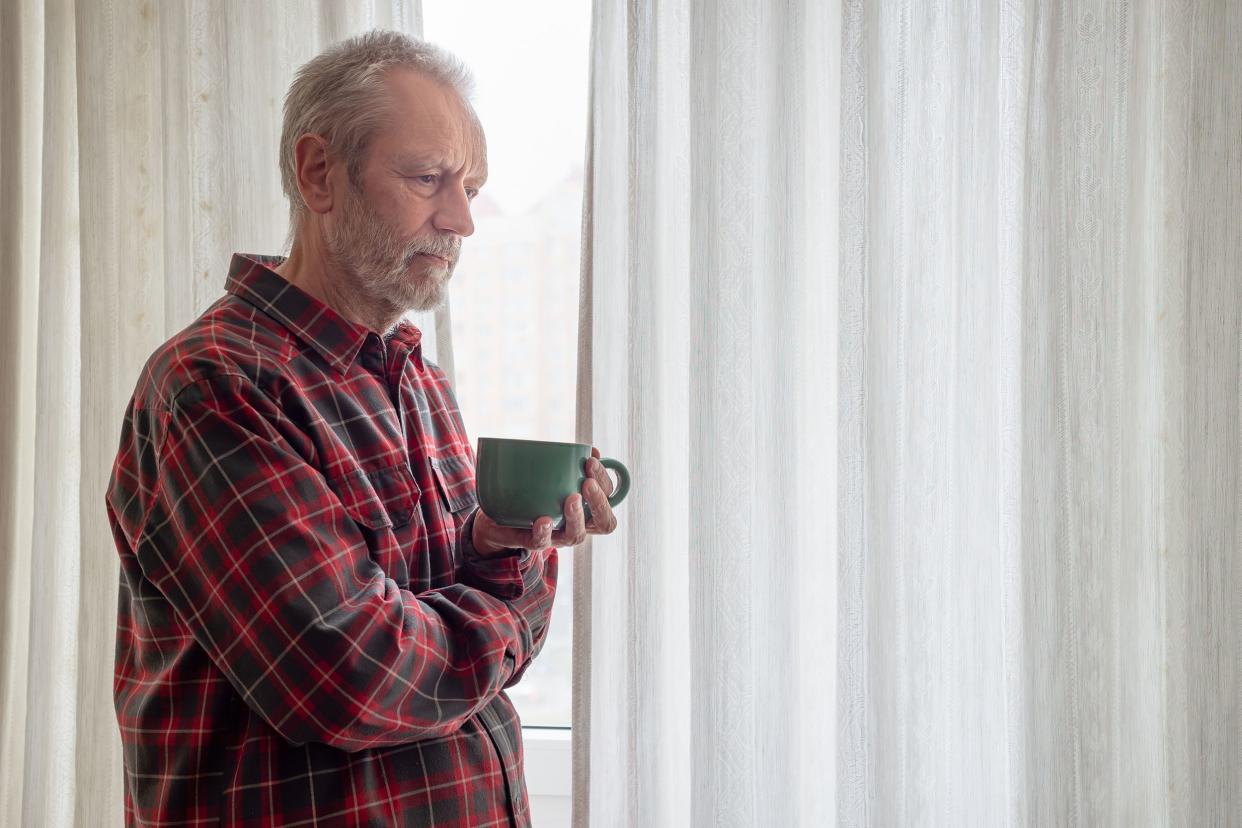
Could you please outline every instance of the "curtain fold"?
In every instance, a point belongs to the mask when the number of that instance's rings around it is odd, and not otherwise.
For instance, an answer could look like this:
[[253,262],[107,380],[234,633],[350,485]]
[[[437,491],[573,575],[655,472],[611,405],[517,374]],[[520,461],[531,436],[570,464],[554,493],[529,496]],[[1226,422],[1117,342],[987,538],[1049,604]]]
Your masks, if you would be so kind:
[[[6,547],[0,579],[5,617],[0,695],[0,824],[13,825],[117,824],[122,821],[122,764],[111,696],[118,565],[102,502],[126,403],[147,355],[223,293],[225,269],[231,252],[278,252],[286,235],[288,209],[280,188],[277,153],[283,97],[295,69],[333,41],[377,26],[421,34],[420,0],[379,3],[253,3],[20,0],[0,6],[0,108],[5,118],[0,154],[0,263],[0,319],[5,355],[0,375],[0,534]],[[425,331],[428,356],[451,366],[446,310],[413,319]]]
[[1236,661],[1213,654],[1238,651],[1242,576],[1236,564],[1240,523],[1239,359],[1242,283],[1233,262],[1242,250],[1242,229],[1226,217],[1242,197],[1242,71],[1224,55],[1242,30],[1242,10],[1216,3],[1086,2],[1042,4],[847,4],[843,61],[842,306],[863,319],[857,359],[847,364],[841,396],[861,401],[843,436],[842,631],[842,824],[1221,824],[1239,812],[1240,691]]
[[1242,566],[1242,224],[1242,65],[1229,57],[1242,39],[1242,7],[1203,0],[1174,7],[1148,0],[843,3],[837,14],[814,3],[634,3],[596,4],[592,46],[592,121],[582,294],[579,437],[629,461],[635,480],[616,535],[593,540],[575,584],[575,823],[581,825],[1150,825],[1229,824],[1242,809],[1235,781],[1242,776]]
[[832,815],[835,709],[834,671],[835,565],[833,389],[835,290],[836,55],[840,14],[828,4],[708,3],[595,3],[593,24],[591,145],[585,207],[578,438],[626,461],[635,481],[614,535],[594,538],[575,562],[574,823],[580,825],[691,825],[824,824]]

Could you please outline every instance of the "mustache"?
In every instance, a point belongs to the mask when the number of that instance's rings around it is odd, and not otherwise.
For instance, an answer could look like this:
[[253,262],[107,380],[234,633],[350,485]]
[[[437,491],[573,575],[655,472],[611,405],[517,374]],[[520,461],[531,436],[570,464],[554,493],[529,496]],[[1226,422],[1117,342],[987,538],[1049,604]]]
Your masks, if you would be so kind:
[[433,237],[413,239],[406,248],[406,260],[411,262],[415,255],[426,254],[441,257],[452,262],[456,260],[460,252],[461,244],[461,239]]

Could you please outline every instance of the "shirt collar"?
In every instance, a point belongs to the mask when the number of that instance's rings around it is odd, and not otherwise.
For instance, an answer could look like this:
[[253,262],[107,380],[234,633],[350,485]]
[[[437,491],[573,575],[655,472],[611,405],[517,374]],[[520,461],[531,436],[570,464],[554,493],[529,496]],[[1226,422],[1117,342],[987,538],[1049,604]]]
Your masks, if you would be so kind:
[[[284,279],[273,269],[284,261],[284,257],[252,254],[233,254],[225,287],[226,291],[248,302],[281,324],[315,351],[339,373],[345,373],[372,332],[364,326],[349,321],[322,302]],[[388,351],[403,360],[412,356],[420,373],[424,368],[421,352],[421,330],[403,318],[381,343]]]

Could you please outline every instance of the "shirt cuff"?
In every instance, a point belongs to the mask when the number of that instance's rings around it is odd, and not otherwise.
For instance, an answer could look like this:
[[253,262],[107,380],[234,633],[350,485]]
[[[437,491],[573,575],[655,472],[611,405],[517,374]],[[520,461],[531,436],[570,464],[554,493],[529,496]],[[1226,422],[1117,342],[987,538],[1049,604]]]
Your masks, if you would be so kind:
[[459,541],[462,565],[459,580],[467,585],[481,589],[505,600],[513,600],[521,596],[525,590],[524,575],[529,568],[533,555],[532,550],[521,548],[510,548],[494,554],[485,556],[479,553],[473,543],[474,524],[479,512],[477,508],[464,523]]

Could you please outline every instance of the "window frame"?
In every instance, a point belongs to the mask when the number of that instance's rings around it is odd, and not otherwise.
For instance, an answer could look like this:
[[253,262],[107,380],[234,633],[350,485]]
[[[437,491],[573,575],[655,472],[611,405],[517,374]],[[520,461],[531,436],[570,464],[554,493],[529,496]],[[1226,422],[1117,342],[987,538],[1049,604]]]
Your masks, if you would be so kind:
[[528,792],[532,795],[567,797],[571,795],[571,755],[572,729],[567,727],[522,727]]

